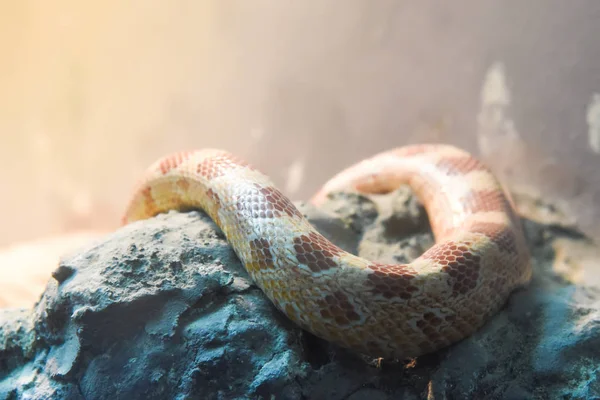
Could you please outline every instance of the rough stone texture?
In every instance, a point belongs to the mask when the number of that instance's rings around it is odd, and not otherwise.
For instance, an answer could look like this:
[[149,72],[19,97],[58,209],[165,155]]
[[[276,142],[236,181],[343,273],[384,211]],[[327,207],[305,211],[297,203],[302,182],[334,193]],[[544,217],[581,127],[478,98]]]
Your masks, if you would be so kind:
[[[600,399],[600,296],[597,248],[574,229],[559,223],[523,220],[534,259],[534,279],[530,288],[515,293],[502,311],[474,336],[439,352],[410,360],[374,360],[337,348],[298,329],[275,309],[249,278],[218,229],[203,213],[171,213],[124,227],[62,261],[49,282],[44,295],[33,310],[0,310],[0,399],[348,399],[352,400],[407,399]],[[321,211],[302,205],[301,209],[323,234],[345,249],[382,262],[408,262],[434,243],[424,210],[405,187],[391,195],[366,198],[354,195],[335,195]]]

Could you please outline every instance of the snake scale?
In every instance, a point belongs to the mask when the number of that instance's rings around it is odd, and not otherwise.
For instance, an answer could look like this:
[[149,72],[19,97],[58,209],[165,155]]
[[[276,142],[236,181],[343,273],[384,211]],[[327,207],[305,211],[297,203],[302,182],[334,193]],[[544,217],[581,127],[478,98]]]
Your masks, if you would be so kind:
[[160,159],[149,168],[134,194],[123,219],[124,224],[173,210],[203,209],[221,229],[250,276],[275,306],[297,325],[317,336],[358,352],[376,357],[405,358],[432,352],[456,342],[472,334],[503,306],[512,291],[527,284],[531,276],[530,260],[520,223],[509,196],[487,166],[465,151],[449,145],[426,144],[406,146],[378,154],[344,170],[327,182],[311,201],[318,206],[332,191],[353,190],[362,193],[385,193],[407,183],[425,206],[436,241],[430,249],[409,264],[388,265],[361,258],[342,250],[316,231],[286,196],[263,174],[244,161],[224,151],[210,149],[173,154]]

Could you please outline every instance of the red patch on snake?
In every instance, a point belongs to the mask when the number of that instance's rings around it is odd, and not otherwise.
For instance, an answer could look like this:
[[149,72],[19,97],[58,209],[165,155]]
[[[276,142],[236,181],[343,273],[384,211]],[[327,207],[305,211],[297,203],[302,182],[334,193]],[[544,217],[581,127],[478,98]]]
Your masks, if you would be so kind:
[[340,255],[343,251],[341,249],[334,245],[321,235],[315,232],[310,232],[309,235],[302,235],[299,237],[294,238],[294,248],[296,252],[296,256],[299,263],[307,265],[313,272],[320,272],[332,268],[337,267],[337,264],[332,257]]
[[155,202],[152,196],[151,188],[152,187],[148,186],[141,190],[141,194],[144,200],[144,205],[147,211],[147,213],[152,215],[155,213],[154,211],[156,207]]
[[280,213],[284,213],[291,217],[297,217],[302,218],[303,216],[290,200],[277,189],[273,187],[261,187],[260,185],[256,185],[260,192],[264,197],[267,202],[271,205],[274,210]]
[[462,205],[467,213],[490,212],[494,211],[507,212],[512,212],[512,208],[508,200],[504,194],[500,189],[495,190],[488,190],[472,191],[462,198]]
[[321,310],[320,314],[323,319],[335,321],[336,324],[345,326],[350,324],[353,321],[360,321],[360,315],[356,312],[347,295],[340,291],[336,291],[331,294],[327,295],[324,299],[318,300],[317,303]]
[[[435,347],[441,345],[437,342],[443,341],[444,337],[440,331],[440,328],[443,324],[444,320],[431,312],[428,312],[423,315],[422,319],[416,320],[416,325],[428,338],[427,346]],[[422,345],[426,343],[424,342]]]
[[210,180],[220,176],[224,175],[234,169],[239,168],[247,168],[253,170],[254,168],[246,161],[227,153],[214,155],[205,159],[197,165],[196,172],[207,179]]
[[419,289],[411,284],[417,273],[414,269],[407,265],[399,265],[374,263],[366,267],[374,271],[368,277],[368,284],[372,286],[372,293],[379,294],[388,299],[396,297],[406,300],[410,299]]
[[182,179],[178,179],[176,182],[176,185],[180,188],[185,191],[187,191],[190,185],[190,183],[187,179],[183,178]]
[[475,254],[470,251],[470,243],[457,243],[450,241],[435,245],[421,256],[422,258],[432,260],[438,263],[442,266],[441,270],[449,275],[449,282],[453,291],[453,295],[464,295],[476,287],[479,276],[480,265],[481,259],[479,255]]
[[499,247],[502,252],[508,253],[514,255],[518,254],[516,239],[514,232],[510,227],[503,224],[500,224],[488,222],[476,222],[469,227],[469,231],[486,235]]
[[164,158],[159,165],[160,170],[163,175],[174,169],[180,165],[183,161],[187,160],[192,153],[191,151],[186,151],[173,154]]
[[521,223],[519,216],[502,190],[499,189],[495,190],[484,190],[471,192],[462,198],[462,202],[465,212],[470,213],[499,211],[507,213],[514,226],[519,227]]
[[291,201],[277,189],[272,187],[264,187],[256,183],[253,187],[249,187],[237,194],[237,208],[240,212],[245,214],[248,218],[259,218],[266,219],[282,217],[284,214],[292,217],[302,218],[303,217],[299,210],[295,207]]
[[262,238],[258,239],[254,239],[249,242],[250,245],[252,262],[256,264],[255,266],[262,270],[274,268],[274,262],[272,254],[270,250],[270,244],[267,239]]
[[211,188],[207,190],[206,194],[208,198],[212,200],[215,205],[219,208],[221,208],[221,201],[218,195],[214,192],[212,188]]
[[222,204],[220,199],[216,192],[215,193],[211,187],[206,191],[206,195],[210,201],[205,211],[209,214],[215,223],[219,226],[221,226],[221,221],[218,213],[222,206]]
[[443,171],[447,174],[452,176],[459,175],[464,175],[473,171],[477,171],[488,170],[485,164],[481,162],[473,157],[464,155],[466,156],[460,156],[446,157],[439,160],[436,165],[439,169]]

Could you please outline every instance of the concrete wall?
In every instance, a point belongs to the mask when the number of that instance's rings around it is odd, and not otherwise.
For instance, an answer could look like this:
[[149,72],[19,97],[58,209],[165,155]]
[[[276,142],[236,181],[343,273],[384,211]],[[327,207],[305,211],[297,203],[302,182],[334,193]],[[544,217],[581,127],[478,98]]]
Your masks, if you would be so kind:
[[89,227],[114,228],[136,179],[150,162],[167,152],[187,148],[222,147],[243,156],[265,171],[293,198],[306,198],[323,182],[341,168],[389,147],[424,141],[445,141],[467,148],[488,161],[513,186],[556,199],[586,230],[600,236],[600,45],[600,2],[592,0],[468,1],[458,2],[378,0],[307,0],[299,2],[277,0],[129,1],[106,0],[102,2],[24,0],[0,3],[0,146],[2,190],[0,200],[0,244]]

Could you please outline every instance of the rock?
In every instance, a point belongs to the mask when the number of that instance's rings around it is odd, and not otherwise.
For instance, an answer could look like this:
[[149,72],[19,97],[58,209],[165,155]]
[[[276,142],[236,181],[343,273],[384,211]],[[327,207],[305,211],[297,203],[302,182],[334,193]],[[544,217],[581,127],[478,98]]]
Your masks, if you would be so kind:
[[61,257],[76,250],[82,246],[104,237],[107,232],[97,231],[76,231],[68,233],[14,244],[8,246],[0,247],[0,308],[31,308],[43,292],[51,272],[55,269]]
[[[473,336],[449,348],[411,360],[375,360],[338,348],[301,330],[279,313],[250,279],[218,229],[202,212],[178,213],[172,212],[124,227],[61,261],[39,302],[32,309],[0,310],[0,399],[352,399],[512,399],[547,398],[600,399],[600,289],[588,282],[598,282],[597,261],[600,257],[596,247],[572,227],[524,220],[534,263],[534,280],[529,288],[514,293],[504,309]],[[320,211],[301,203],[300,209],[323,234],[349,251],[384,262],[410,262],[434,242],[424,210],[405,187],[388,196],[337,195]]]

